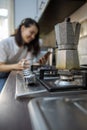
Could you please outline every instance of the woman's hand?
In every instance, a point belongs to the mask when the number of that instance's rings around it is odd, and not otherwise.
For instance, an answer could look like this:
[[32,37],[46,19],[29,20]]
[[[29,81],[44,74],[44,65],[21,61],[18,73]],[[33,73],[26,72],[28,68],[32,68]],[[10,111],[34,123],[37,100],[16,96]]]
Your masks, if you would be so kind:
[[29,66],[29,61],[25,59],[20,60],[16,65],[15,63],[15,70],[22,70],[28,68],[29,68],[30,64]]
[[51,53],[52,52],[47,52],[44,56],[39,59],[38,63],[41,65],[46,64],[47,61]]
[[48,59],[45,59],[44,55],[43,57],[39,59],[40,66],[41,65],[46,64],[47,60]]

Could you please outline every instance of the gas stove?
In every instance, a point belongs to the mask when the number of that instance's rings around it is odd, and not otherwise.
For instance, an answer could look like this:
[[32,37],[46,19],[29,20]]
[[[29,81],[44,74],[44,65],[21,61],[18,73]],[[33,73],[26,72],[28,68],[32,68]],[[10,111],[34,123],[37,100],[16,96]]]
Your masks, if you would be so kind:
[[48,91],[52,92],[59,91],[69,91],[74,90],[76,91],[81,90],[85,90],[87,89],[86,85],[87,87],[87,69],[83,67],[83,68],[81,67],[80,69],[76,70],[70,70],[72,71],[66,70],[60,71],[59,69],[58,74],[60,75],[57,75],[57,77],[53,79],[52,78],[51,80],[49,75],[49,80],[46,80],[45,76],[44,75],[42,72],[41,75],[43,74],[43,76],[40,77],[41,80],[40,81]]
[[36,69],[33,70],[33,72],[36,76],[36,83],[31,85],[32,84],[26,84],[23,76],[21,72],[17,72],[16,79],[16,92],[15,94],[16,98],[23,97],[23,98],[26,97],[33,97],[53,95],[59,95],[57,96],[72,94],[78,94],[79,92],[82,93],[86,93],[87,91],[87,86],[86,88],[87,80],[87,69],[83,67],[84,68],[80,67],[80,70],[72,72],[73,73],[72,77],[71,75],[66,76],[64,75],[65,76],[60,76],[57,69],[55,67],[49,66],[50,67],[46,66],[41,66],[40,68]]

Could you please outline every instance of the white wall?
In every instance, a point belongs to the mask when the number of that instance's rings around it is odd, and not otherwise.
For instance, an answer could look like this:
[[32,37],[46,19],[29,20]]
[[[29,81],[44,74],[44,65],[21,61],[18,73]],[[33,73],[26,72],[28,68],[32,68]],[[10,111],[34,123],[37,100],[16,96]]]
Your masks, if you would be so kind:
[[[86,36],[79,39],[78,50],[79,54],[80,64],[87,64],[87,34]],[[85,4],[70,16],[71,17],[71,21],[76,21],[81,23],[82,21],[87,20],[87,3]],[[87,26],[87,25],[86,24],[86,26]],[[86,29],[86,31],[87,31],[87,30]]]
[[36,0],[15,0],[14,13],[15,17],[14,15],[15,19],[15,28],[17,28],[21,21],[23,19],[27,17],[29,17],[34,18],[36,11]]

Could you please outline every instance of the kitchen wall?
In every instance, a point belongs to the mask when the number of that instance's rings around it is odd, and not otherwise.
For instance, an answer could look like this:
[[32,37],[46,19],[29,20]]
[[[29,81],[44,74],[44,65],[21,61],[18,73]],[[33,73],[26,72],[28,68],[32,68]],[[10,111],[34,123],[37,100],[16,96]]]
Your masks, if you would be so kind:
[[52,31],[47,34],[48,35],[43,36],[43,42],[45,47],[55,47],[56,43],[55,31],[53,29]]
[[[81,33],[82,35],[79,39],[78,52],[79,54],[80,64],[87,64],[87,3],[85,4],[79,9],[71,15],[71,20],[73,21],[77,21],[81,23]],[[83,27],[83,23],[84,21],[84,25]]]

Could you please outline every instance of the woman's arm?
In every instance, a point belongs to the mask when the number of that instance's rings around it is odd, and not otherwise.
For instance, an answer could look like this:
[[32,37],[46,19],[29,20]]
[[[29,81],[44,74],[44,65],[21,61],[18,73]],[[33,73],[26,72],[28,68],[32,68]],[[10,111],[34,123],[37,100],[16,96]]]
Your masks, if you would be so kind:
[[25,69],[29,67],[29,64],[27,60],[23,59],[22,60],[15,64],[12,64],[0,63],[0,72],[8,72],[14,70],[21,70]]

